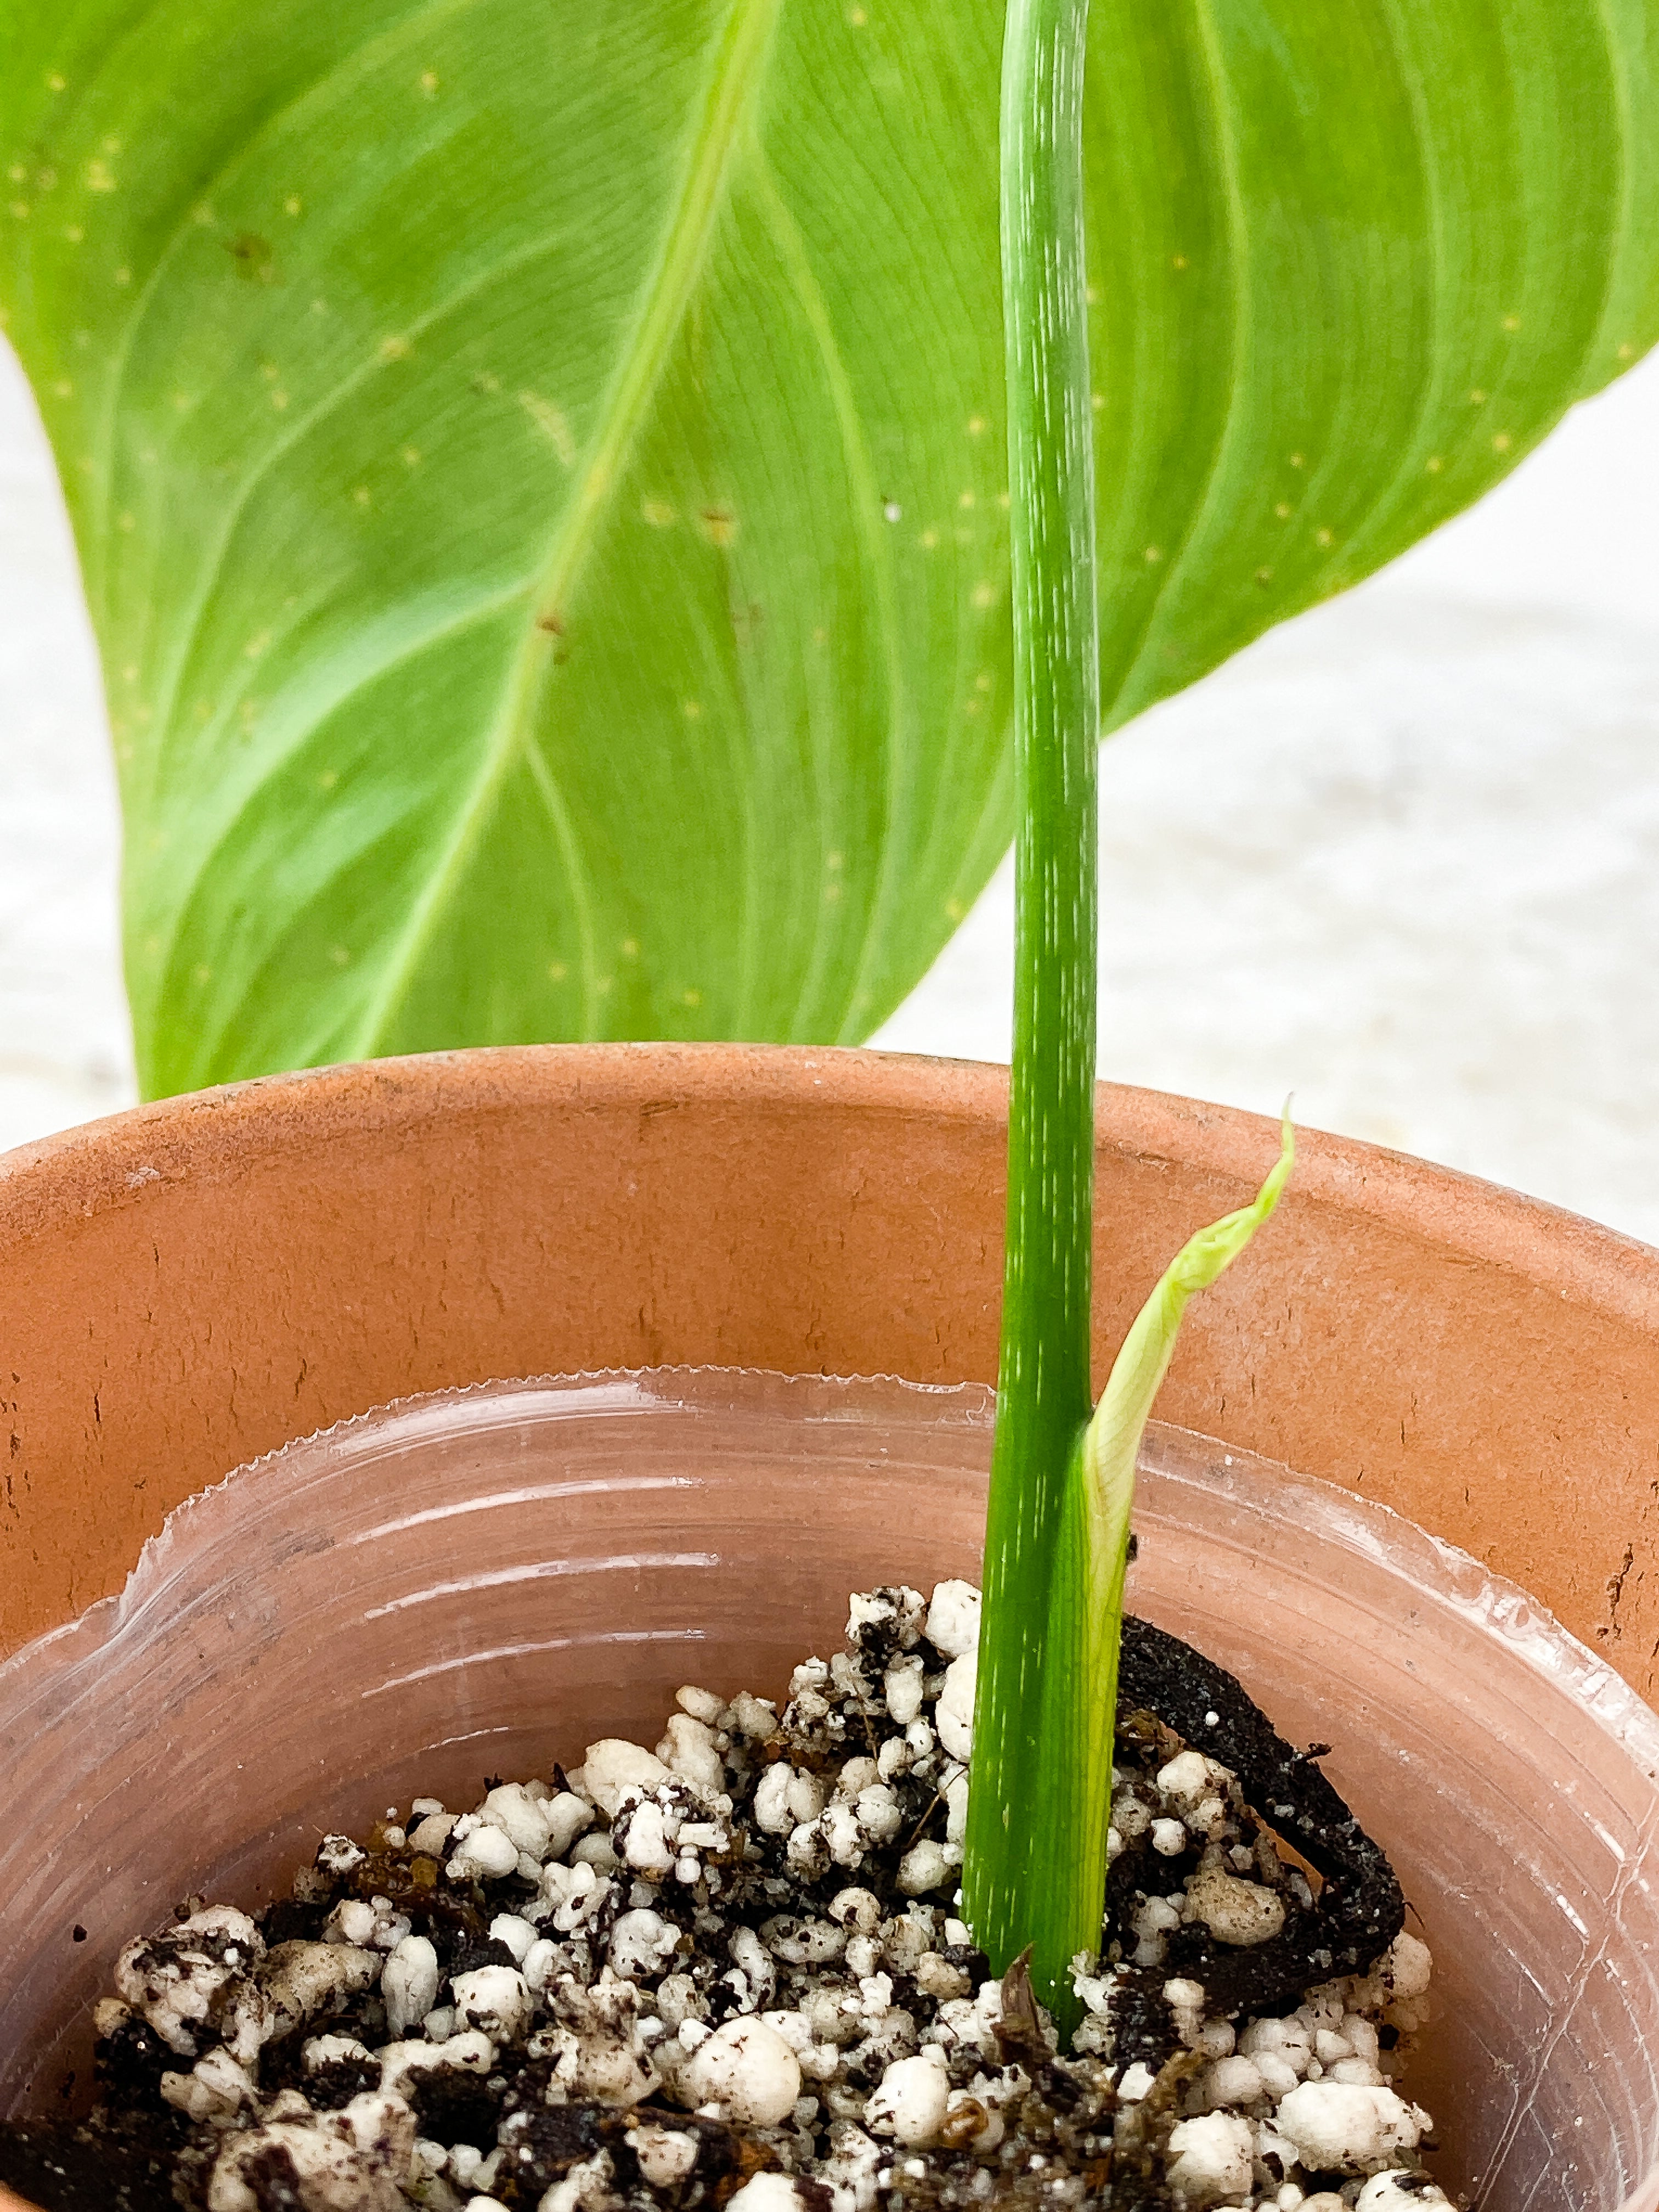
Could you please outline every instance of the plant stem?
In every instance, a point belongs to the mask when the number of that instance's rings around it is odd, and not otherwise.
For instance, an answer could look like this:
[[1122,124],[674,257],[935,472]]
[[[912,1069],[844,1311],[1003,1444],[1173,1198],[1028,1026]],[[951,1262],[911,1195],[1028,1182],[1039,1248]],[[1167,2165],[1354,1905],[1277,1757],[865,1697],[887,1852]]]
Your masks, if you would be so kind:
[[1103,1805],[1098,1855],[1085,1844],[1097,1816],[1077,1802],[1054,1755],[1076,1735],[1066,1710],[1079,1689],[1079,1607],[1057,1623],[1050,1612],[1062,1518],[1079,1491],[1067,1475],[1091,1411],[1090,1334],[1097,940],[1096,762],[1099,715],[1092,427],[1087,346],[1081,142],[1087,0],[1010,0],[1004,49],[1001,155],[1003,276],[1008,392],[1014,625],[1017,807],[1017,975],[1003,1327],[964,1878],[964,1911],[998,1970],[1030,1944],[1035,1992],[1066,2027],[1075,2013],[1067,1965],[1075,1951],[1097,1949],[1104,1875]]

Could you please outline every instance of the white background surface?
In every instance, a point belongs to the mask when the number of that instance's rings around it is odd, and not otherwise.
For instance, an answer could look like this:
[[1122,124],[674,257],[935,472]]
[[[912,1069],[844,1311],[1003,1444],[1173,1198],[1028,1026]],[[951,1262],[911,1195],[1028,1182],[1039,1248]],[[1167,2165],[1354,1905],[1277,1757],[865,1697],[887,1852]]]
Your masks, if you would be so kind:
[[[1514,1185],[1659,1243],[1659,360],[1577,412],[1483,506],[1359,590],[1291,624],[1111,742],[1103,753],[1103,1074],[1273,1112],[1292,1090],[1299,1121],[1395,1146]],[[134,1096],[115,927],[118,825],[95,664],[50,463],[20,374],[0,357],[0,1147],[122,1106]],[[1006,1059],[1012,1014],[1012,887],[1005,867],[935,969],[877,1041],[897,1048]]]

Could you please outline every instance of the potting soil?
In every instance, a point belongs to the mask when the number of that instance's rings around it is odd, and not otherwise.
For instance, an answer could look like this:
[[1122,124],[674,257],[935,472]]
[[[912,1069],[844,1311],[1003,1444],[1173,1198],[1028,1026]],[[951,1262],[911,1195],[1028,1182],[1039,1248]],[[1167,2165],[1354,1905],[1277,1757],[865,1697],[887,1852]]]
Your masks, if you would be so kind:
[[329,1837],[288,1899],[258,1916],[191,1898],[166,1929],[127,1943],[97,2019],[100,2105],[88,2121],[0,2128],[0,2177],[49,2210],[207,2212],[922,2212],[984,2206],[1171,2208],[1171,2212],[1430,2212],[1447,2201],[1422,2164],[1431,2121],[1391,2079],[1426,2010],[1430,1954],[1406,1931],[1395,1877],[1313,1762],[1278,1737],[1231,1677],[1144,1623],[1125,1631],[1103,1948],[1075,1970],[1085,2018],[1065,2056],[1019,1962],[998,1978],[957,1914],[980,1601],[967,1583],[943,1583],[928,1600],[900,1588],[854,1598],[845,1650],[795,1669],[787,1705],[685,1686],[654,1750],[613,1739],[590,1746],[580,1769],[521,1783],[491,1779],[464,1814],[419,1797],[358,1840]]

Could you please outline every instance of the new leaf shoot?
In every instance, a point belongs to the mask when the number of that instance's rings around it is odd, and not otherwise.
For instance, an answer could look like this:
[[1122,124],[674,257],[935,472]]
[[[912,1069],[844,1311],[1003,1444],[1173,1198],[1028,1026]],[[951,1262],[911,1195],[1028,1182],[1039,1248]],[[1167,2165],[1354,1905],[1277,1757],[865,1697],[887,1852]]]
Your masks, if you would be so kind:
[[1068,1971],[1080,1954],[1091,1968],[1099,1948],[1106,1878],[1119,1654],[1137,1460],[1146,1428],[1174,1351],[1188,1301],[1216,1281],[1273,1211],[1294,1164],[1294,1140],[1287,1109],[1283,1121],[1281,1154],[1252,1202],[1198,1231],[1182,1249],[1142,1306],[1115,1357],[1107,1386],[1070,1462],[1049,1605],[1051,1671],[1042,1708],[1042,1772],[1047,1793],[1030,1817],[1065,1831],[1071,1853],[1063,1895],[1073,1918],[1069,1934],[1054,1911],[1044,1916],[1053,1948],[1031,1971],[1067,2035],[1080,2016]]

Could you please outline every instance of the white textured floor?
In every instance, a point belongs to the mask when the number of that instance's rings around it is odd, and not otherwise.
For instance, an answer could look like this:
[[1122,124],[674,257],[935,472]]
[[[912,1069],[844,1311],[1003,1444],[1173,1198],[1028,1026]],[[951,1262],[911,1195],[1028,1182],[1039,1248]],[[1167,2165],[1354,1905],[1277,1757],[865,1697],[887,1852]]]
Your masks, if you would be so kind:
[[[1103,1073],[1271,1111],[1292,1090],[1299,1120],[1385,1142],[1513,1184],[1659,1243],[1659,361],[1578,413],[1486,503],[1371,584],[1279,632],[1111,743],[1103,755]],[[0,1146],[114,1109],[133,1096],[114,925],[117,824],[95,667],[49,464],[21,377],[0,359]],[[878,1039],[890,1046],[1004,1059],[1011,1020],[1012,893],[1005,868],[933,974]]]

